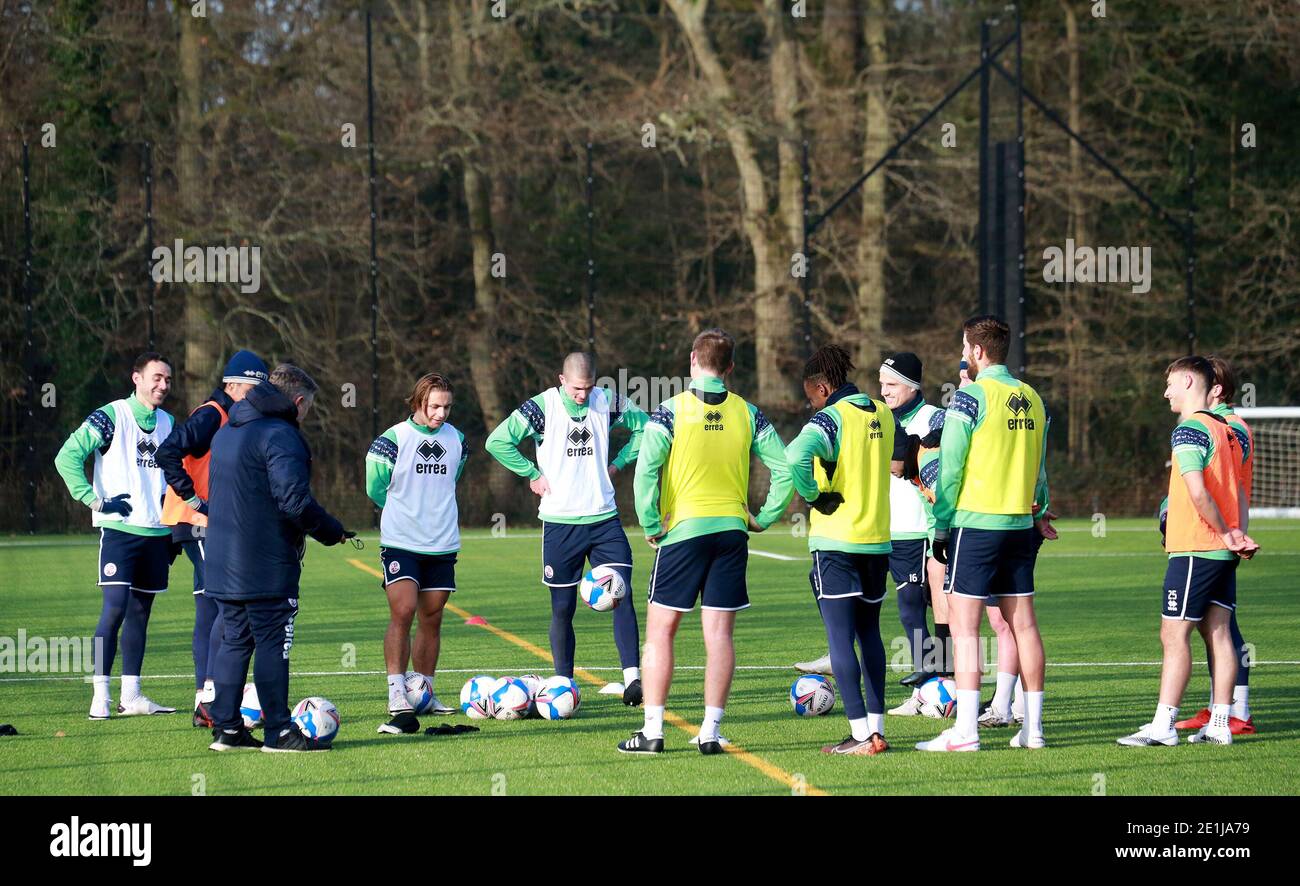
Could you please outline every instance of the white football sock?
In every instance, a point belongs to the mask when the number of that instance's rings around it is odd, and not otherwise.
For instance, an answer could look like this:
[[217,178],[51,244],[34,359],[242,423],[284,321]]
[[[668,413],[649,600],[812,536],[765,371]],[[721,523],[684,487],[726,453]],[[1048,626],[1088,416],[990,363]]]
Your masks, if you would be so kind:
[[625,686],[635,681],[640,679],[640,667],[628,667],[623,669],[623,681]]
[[700,731],[700,741],[715,740],[720,736],[719,727],[725,711],[722,707],[714,707],[706,706],[704,719]]
[[870,737],[871,731],[869,728],[867,717],[848,720],[851,730],[852,738],[857,741],[861,742],[865,741]]
[[1229,725],[1228,721],[1229,715],[1230,705],[1226,704],[1216,704],[1211,706],[1211,718],[1208,727],[1214,729],[1227,729]]
[[1167,736],[1175,731],[1173,725],[1177,718],[1179,708],[1158,703],[1155,715],[1152,720],[1152,735],[1157,736]]
[[1028,691],[1024,692],[1025,704],[1025,716],[1023,726],[1027,736],[1039,736],[1043,734],[1042,720],[1043,706],[1043,690],[1034,692]]
[[92,678],[93,688],[93,699],[96,701],[107,701],[110,696],[110,676],[95,676]]
[[1250,719],[1250,709],[1248,701],[1249,691],[1249,687],[1244,685],[1239,685],[1234,687],[1232,699],[1231,712],[1231,716],[1242,720],[1246,720]]
[[956,728],[957,735],[968,737],[977,735],[978,728],[977,723],[980,704],[980,693],[979,689],[971,690],[957,689]]
[[1018,678],[1016,674],[998,671],[996,675],[996,690],[991,703],[991,708],[1001,715],[1008,716],[1014,687]]
[[123,675],[121,678],[120,701],[125,702],[133,700],[140,695],[140,679],[139,675]]
[[644,725],[640,731],[646,739],[661,739],[663,735],[663,722],[665,706],[644,705]]
[[406,677],[402,674],[387,674],[387,684],[390,695],[396,692],[405,692],[405,686],[404,681]]
[[201,702],[210,704],[215,701],[215,684],[213,679],[207,679],[204,683],[202,693]]
[[203,691],[201,688],[195,690],[195,706],[196,708],[202,703]]
[[884,713],[876,714],[868,713],[867,717],[868,737],[872,734],[879,734],[883,739],[884,735]]

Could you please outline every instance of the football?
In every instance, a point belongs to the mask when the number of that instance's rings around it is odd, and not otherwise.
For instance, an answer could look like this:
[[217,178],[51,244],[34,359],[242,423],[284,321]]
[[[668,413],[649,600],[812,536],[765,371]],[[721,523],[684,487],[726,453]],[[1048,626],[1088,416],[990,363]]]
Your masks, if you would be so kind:
[[593,568],[584,575],[580,583],[579,592],[582,599],[593,610],[603,612],[613,610],[627,594],[627,588],[621,574],[612,567],[601,565]]
[[574,715],[580,706],[580,692],[576,683],[569,678],[557,675],[545,680],[535,699],[537,712],[544,718],[550,720],[568,719]]
[[946,718],[952,716],[956,705],[956,682],[949,678],[933,677],[925,682],[917,691],[921,700],[921,713],[932,718]]
[[472,719],[487,719],[493,717],[493,710],[491,698],[491,693],[496,682],[495,678],[485,675],[479,675],[469,679],[463,686],[460,695],[460,706],[463,713]]
[[325,741],[333,739],[339,730],[340,718],[336,707],[328,700],[321,697],[308,697],[299,702],[292,711],[292,722],[307,738]]
[[490,694],[494,717],[499,720],[514,720],[526,718],[532,706],[532,699],[528,689],[524,682],[516,678],[510,677],[500,679]]
[[407,672],[404,682],[405,695],[416,714],[427,714],[434,696],[431,682],[427,676],[414,672]]
[[833,685],[826,677],[819,675],[803,675],[794,681],[790,690],[790,702],[797,715],[804,716],[821,716],[832,710],[835,703],[835,693]]
[[245,685],[240,707],[240,713],[247,730],[262,726],[262,711],[256,688],[252,682]]

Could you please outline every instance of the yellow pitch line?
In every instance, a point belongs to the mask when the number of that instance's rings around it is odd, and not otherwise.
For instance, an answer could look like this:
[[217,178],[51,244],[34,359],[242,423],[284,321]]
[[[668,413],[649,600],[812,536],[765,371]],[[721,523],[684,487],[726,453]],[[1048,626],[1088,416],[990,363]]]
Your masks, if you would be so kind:
[[[826,796],[827,792],[798,780],[791,774],[758,756],[733,744],[724,748],[728,753],[770,778],[791,788],[800,788],[805,795]],[[500,638],[529,652],[546,662],[552,661],[550,653],[514,634],[486,622],[481,626]],[[675,713],[665,710],[664,721],[695,737],[699,731],[687,721]],[[381,579],[385,576],[381,571],[355,558],[349,558],[347,562],[359,569]],[[608,682],[582,669],[575,669],[576,676],[598,687],[604,687]],[[471,613],[449,602],[445,606],[458,616],[467,619],[473,617]]]

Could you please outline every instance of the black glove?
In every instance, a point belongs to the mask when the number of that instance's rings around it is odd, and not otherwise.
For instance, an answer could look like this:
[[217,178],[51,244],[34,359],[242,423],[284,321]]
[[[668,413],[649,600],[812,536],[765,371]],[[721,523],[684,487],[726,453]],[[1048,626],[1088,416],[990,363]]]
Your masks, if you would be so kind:
[[116,514],[125,517],[130,515],[133,509],[131,505],[127,500],[131,497],[129,493],[124,493],[101,501],[99,511],[105,514]]
[[844,498],[840,493],[827,491],[819,494],[817,498],[810,502],[810,507],[825,515],[830,515],[834,513],[843,502]]
[[908,435],[906,453],[903,465],[903,479],[911,481],[919,477],[919,452],[921,445],[921,439],[915,435]]
[[944,565],[948,565],[948,554],[947,547],[949,534],[947,530],[942,531],[936,531],[935,536],[931,548],[932,555],[936,561]]
[[17,736],[19,734],[15,727],[10,724],[2,724],[0,727],[0,736]]
[[1167,511],[1161,511],[1159,518],[1159,528],[1161,539],[1161,545],[1162,549],[1166,546],[1167,526]]
[[425,734],[431,736],[458,735],[464,733],[475,732],[479,731],[478,727],[462,724],[451,725],[445,724],[435,727],[429,727],[425,729]]

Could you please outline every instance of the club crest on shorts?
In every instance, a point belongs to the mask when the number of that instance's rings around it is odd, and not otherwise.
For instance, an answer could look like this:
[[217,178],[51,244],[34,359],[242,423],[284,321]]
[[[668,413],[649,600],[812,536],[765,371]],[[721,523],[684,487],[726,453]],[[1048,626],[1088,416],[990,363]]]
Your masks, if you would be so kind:
[[116,563],[110,562],[105,564],[103,570],[104,576],[111,577],[115,575],[117,571]]
[[553,567],[547,564],[544,568],[544,577],[548,580],[553,578],[554,572]]
[[400,563],[395,560],[390,562],[388,567],[388,571],[392,574],[396,575],[400,570]]

